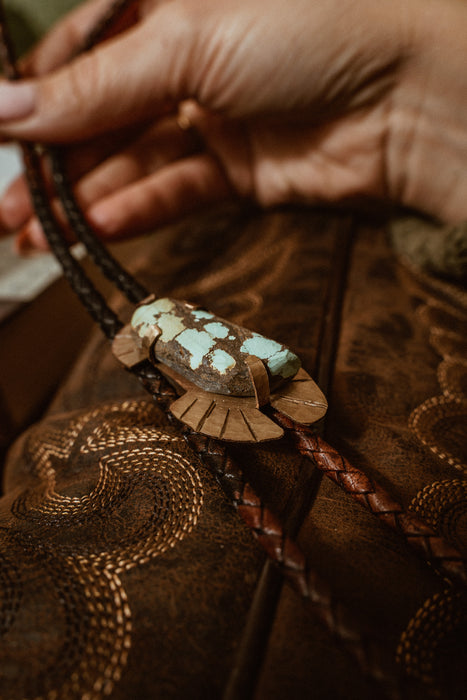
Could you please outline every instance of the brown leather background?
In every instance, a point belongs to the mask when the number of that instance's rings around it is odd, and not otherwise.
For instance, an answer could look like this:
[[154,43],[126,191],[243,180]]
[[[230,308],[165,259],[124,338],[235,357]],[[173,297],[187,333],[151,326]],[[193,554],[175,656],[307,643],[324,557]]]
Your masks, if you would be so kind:
[[[126,471],[127,487],[109,479],[99,492],[98,461],[127,450],[131,434],[139,451],[157,446],[150,436],[152,424],[174,438],[177,431],[156,408],[118,408],[124,399],[149,400],[135,378],[118,367],[104,340],[96,333],[53,403],[47,418],[12,449],[5,476],[5,494],[0,505],[4,603],[0,680],[1,697],[82,697],[101,697],[107,689],[114,698],[316,698],[320,700],[384,697],[384,689],[369,680],[300,599],[265,563],[265,557],[211,475],[179,441],[176,452],[197,472],[202,499],[194,522],[182,534],[170,548],[122,566],[150,532],[157,542],[164,518],[155,527],[151,514],[162,507],[165,491],[142,456],[134,456],[136,478]],[[330,411],[324,428],[327,440],[408,508],[421,491],[435,482],[444,484],[419,498],[419,507],[466,555],[465,434],[466,399],[462,357],[467,315],[464,292],[410,272],[394,258],[382,226],[324,212],[290,209],[266,214],[229,208],[164,231],[138,245],[131,265],[156,293],[199,302],[218,314],[290,345],[330,398]],[[282,441],[265,446],[231,448],[254,488],[294,531],[311,567],[328,583],[335,598],[371,627],[388,659],[394,660],[401,635],[427,600],[421,620],[404,639],[402,660],[396,668],[405,697],[423,698],[436,691],[443,699],[464,697],[466,599],[411,552],[398,534],[389,530]],[[89,612],[89,599],[107,600],[106,575],[127,595],[131,613],[122,613],[114,598]],[[451,400],[442,389],[437,372],[441,359],[452,363]],[[444,328],[436,314],[416,311],[428,303],[442,306]],[[421,420],[410,418],[425,401],[441,395],[447,399],[420,411]],[[51,454],[55,483],[44,469],[43,449]],[[104,496],[109,485],[119,493],[110,508]],[[123,614],[123,628],[114,636],[112,620]],[[121,638],[128,648],[128,659],[115,651]],[[79,515],[87,493],[94,507]],[[100,560],[91,558],[107,551],[108,573]],[[186,507],[193,495],[189,487],[181,498]],[[115,676],[103,684],[107,666]],[[65,508],[57,493],[72,499]],[[124,315],[130,312],[122,301],[116,302]],[[131,431],[136,424],[142,432],[136,439]]]

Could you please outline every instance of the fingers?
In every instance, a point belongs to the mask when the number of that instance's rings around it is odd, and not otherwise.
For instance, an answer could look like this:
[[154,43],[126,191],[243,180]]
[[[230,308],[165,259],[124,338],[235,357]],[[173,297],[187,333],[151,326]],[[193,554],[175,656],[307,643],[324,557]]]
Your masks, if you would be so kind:
[[[75,183],[75,195],[83,207],[88,207],[96,201],[154,172],[158,169],[171,162],[191,154],[199,147],[200,143],[190,130],[181,129],[176,118],[172,117],[162,120],[146,128],[143,132],[136,135],[134,130],[117,133],[76,147],[67,151],[67,174],[71,182]],[[8,188],[0,201],[0,226],[7,230],[16,230],[23,226],[33,214],[26,180],[24,176],[19,176]],[[43,167],[51,197],[53,197],[53,188],[52,177],[46,162]]]
[[156,227],[178,219],[187,214],[228,198],[232,195],[232,190],[216,160],[208,154],[200,154],[172,163],[158,172],[123,189],[105,198],[90,208],[87,212],[88,219],[105,239],[112,240],[134,236],[151,230]]
[[[4,137],[53,142],[83,140],[104,132],[139,122],[166,113],[170,106],[183,97],[186,69],[190,56],[190,39],[186,21],[178,22],[180,11],[176,11],[177,3],[166,3],[145,21],[106,42],[94,51],[76,59],[66,66],[44,76],[39,80],[27,80],[12,84],[0,83],[0,135]],[[171,35],[170,50],[165,39]]]
[[[134,129],[130,129],[119,132],[107,134],[101,137],[96,141],[88,142],[67,150],[67,173],[70,181],[76,183],[85,175],[90,172],[92,173],[97,166],[113,155],[118,148],[123,147],[126,142],[131,142],[135,134]],[[24,225],[33,214],[26,177],[22,175],[12,181],[0,199],[0,230],[15,231]],[[45,160],[41,166],[50,197],[53,197],[53,189],[52,178],[48,164]]]
[[[147,232],[214,203],[228,199],[233,193],[218,164],[210,155],[200,154],[169,164],[158,172],[136,181],[100,199],[85,211],[86,217],[102,238],[112,241],[133,237]],[[30,249],[47,250],[48,246],[37,219],[33,216],[18,233],[17,246],[20,251],[25,251]]]
[[[170,117],[159,121],[146,129],[143,133],[133,138],[126,148],[118,149],[111,155],[97,163],[81,176],[75,188],[76,195],[83,206],[89,206],[95,201],[114,192],[155,172],[170,163],[192,154],[200,145],[197,139],[188,131],[181,129],[176,118]],[[86,156],[82,154],[81,159],[86,160]],[[73,165],[72,173],[77,165]]]
[[6,231],[15,231],[25,224],[29,218],[33,215],[33,211],[30,199],[29,192],[24,176],[21,175],[12,182],[6,190],[0,201],[0,228]]
[[[109,238],[120,238],[146,230],[184,214],[200,206],[227,197],[230,189],[216,161],[208,157],[192,157],[202,145],[191,130],[180,128],[176,118],[170,117],[149,127],[123,150],[118,150],[119,140],[114,146],[118,151],[101,160],[99,150],[93,154],[92,144],[71,154],[71,179],[79,178],[74,187],[76,197],[92,224],[96,225],[101,234]],[[20,230],[17,241],[21,250],[33,248],[46,249],[47,245],[31,207],[27,185],[24,178],[18,178],[10,187],[0,202],[0,221],[5,229]],[[53,202],[54,212],[63,224],[63,216],[57,203]],[[82,173],[81,166],[92,163],[91,171]]]

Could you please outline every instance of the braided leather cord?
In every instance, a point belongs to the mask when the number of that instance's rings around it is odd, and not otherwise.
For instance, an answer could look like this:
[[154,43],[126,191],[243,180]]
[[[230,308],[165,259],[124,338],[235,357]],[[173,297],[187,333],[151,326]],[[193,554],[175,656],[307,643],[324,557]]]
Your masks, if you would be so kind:
[[[186,430],[185,439],[215,477],[243,519],[267,554],[278,566],[287,581],[308,603],[316,615],[336,639],[358,662],[364,672],[374,679],[385,682],[394,694],[394,670],[387,671],[383,653],[376,638],[332,596],[328,587],[307,565],[304,555],[292,539],[286,535],[280,521],[271,513],[262,500],[245,480],[241,470],[228,454],[223,443]],[[465,570],[458,552],[446,546],[420,519],[408,514],[379,487],[362,472],[352,467],[340,454],[311,432],[295,424],[279,414],[274,414],[277,422],[288,429],[301,453],[310,459],[340,486],[381,519],[402,534],[408,542],[451,577],[459,578],[465,583]],[[68,248],[52,217],[46,196],[40,181],[40,162],[34,149],[28,145],[25,150],[35,206],[46,236],[64,268],[66,277],[88,310],[100,325],[107,337],[112,338],[122,325],[97,292],[92,287],[79,266],[69,253]],[[149,363],[142,363],[135,373],[157,401],[166,404],[175,397],[175,392]],[[130,3],[116,1],[115,6],[126,8]],[[0,27],[5,26],[0,13]],[[105,24],[110,21],[110,14]]]
[[414,514],[406,512],[379,484],[353,465],[334,448],[329,445],[309,428],[299,425],[278,412],[274,412],[274,418],[278,424],[287,430],[294,444],[302,455],[312,460],[320,470],[360,504],[388,526],[404,537],[408,545],[417,551],[421,556],[449,579],[467,583],[466,565],[460,553],[440,536],[433,531],[431,527]]
[[[63,268],[65,276],[91,315],[99,324],[107,337],[113,338],[122,325],[115,314],[111,311],[98,291],[94,289],[71,255],[51,212],[48,196],[44,188],[40,172],[40,160],[33,146],[29,144],[22,144],[26,173],[34,206],[47,240],[57,256]],[[67,178],[60,149],[56,147],[42,150],[50,156],[54,183],[60,200],[72,229],[76,236],[85,246],[93,262],[102,270],[103,274],[123,292],[131,303],[137,303],[148,296],[148,291],[123,268],[104,247],[98,238],[94,236],[75,198]],[[0,3],[0,53],[6,75],[9,80],[16,80],[21,77],[16,65],[15,53],[8,30],[3,5]],[[129,7],[134,4],[134,0],[116,0],[87,39],[82,50],[90,48]]]
[[[302,598],[315,616],[344,650],[357,661],[363,673],[369,678],[384,686],[387,697],[399,697],[395,683],[396,673],[394,660],[385,649],[379,636],[357,617],[332,594],[328,585],[310,568],[302,551],[293,539],[286,533],[280,520],[269,508],[246,480],[242,470],[229,453],[226,444],[195,432],[188,428],[183,431],[186,442],[208,470],[213,475],[240,516],[268,557],[276,565],[284,579]],[[178,396],[174,390],[149,362],[144,362],[136,372],[146,390],[152,394],[155,401],[164,406]]]
[[69,222],[74,234],[85,246],[93,262],[100,268],[104,275],[120,289],[131,303],[138,303],[150,294],[132,275],[127,272],[109,252],[91,230],[76,200],[66,174],[61,151],[55,147],[46,150],[51,162],[54,185]]
[[376,634],[364,624],[344,605],[333,595],[328,585],[309,566],[303,553],[294,540],[287,535],[279,519],[271,512],[244,477],[243,472],[228,453],[224,444],[189,430],[184,432],[186,441],[221,485],[224,491],[269,558],[274,561],[285,580],[300,596],[341,647],[355,659],[366,676],[387,686],[394,692],[395,665]]
[[[102,272],[126,297],[132,303],[138,303],[148,296],[149,292],[132,275],[128,273],[110,253],[96,236],[86,220],[80,207],[77,202],[70,183],[66,174],[62,149],[56,146],[46,148],[45,152],[50,160],[52,171],[53,182],[59,198],[74,234],[85,246],[88,253],[96,266],[100,268]],[[88,35],[76,55],[91,49],[94,45],[105,38],[107,33],[112,30],[117,23],[125,17],[129,10],[137,9],[138,3],[134,0],[115,0]]]
[[33,146],[26,144],[22,144],[23,156],[26,167],[26,174],[35,211],[40,221],[42,228],[50,246],[62,267],[64,275],[72,288],[91,316],[98,324],[107,338],[112,339],[123,326],[123,324],[118,317],[107,304],[103,296],[95,288],[79,264],[72,255],[66,242],[52,215],[48,198],[43,183],[39,178],[40,168],[40,160]]
[[[110,253],[96,236],[87,222],[80,207],[77,202],[70,183],[67,177],[61,148],[55,147],[47,147],[46,152],[50,160],[54,185],[70,225],[75,235],[85,246],[88,253],[96,266],[100,268],[102,272],[126,297],[132,303],[138,303],[149,295],[148,290],[126,271]],[[82,46],[75,55],[88,51],[96,44],[106,38],[109,32],[112,32],[120,21],[124,21],[127,15],[138,11],[138,0],[114,0],[87,36]]]
[[[54,185],[70,225],[75,235],[85,246],[88,253],[96,266],[100,268],[102,272],[126,297],[132,303],[138,303],[149,295],[148,290],[126,271],[110,253],[96,236],[87,222],[80,207],[77,202],[70,183],[66,174],[62,149],[56,146],[44,149],[50,160]],[[75,55],[88,51],[96,44],[106,38],[109,33],[114,31],[119,22],[124,22],[127,15],[137,12],[139,4],[137,0],[114,0],[88,35]]]
[[[35,211],[39,219],[45,235],[63,269],[64,274],[70,285],[92,317],[99,325],[104,333],[109,338],[113,338],[123,325],[117,316],[108,306],[103,297],[94,287],[72,254],[52,213],[48,196],[42,178],[40,158],[34,145],[21,143],[26,174]],[[20,76],[19,72],[16,67],[16,59],[12,43],[8,31],[3,4],[0,2],[0,47],[1,57],[6,76],[10,80],[17,80]]]

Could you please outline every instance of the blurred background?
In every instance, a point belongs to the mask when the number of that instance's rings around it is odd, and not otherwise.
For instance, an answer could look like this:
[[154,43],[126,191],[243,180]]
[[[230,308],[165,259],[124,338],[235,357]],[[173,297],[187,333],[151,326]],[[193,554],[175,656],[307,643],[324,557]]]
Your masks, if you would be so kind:
[[[50,254],[35,254],[20,258],[14,250],[13,236],[0,236],[0,464],[12,440],[25,428],[39,417],[70,367],[86,339],[91,327],[91,323],[61,277],[58,265]],[[18,55],[27,51],[56,20],[79,2],[72,0],[5,0],[5,7],[11,32]],[[0,194],[4,191],[8,184],[22,170],[20,150],[14,145],[0,146]]]
[[79,3],[80,0],[4,0],[4,5],[7,13],[12,36],[19,53],[26,51],[57,19]]

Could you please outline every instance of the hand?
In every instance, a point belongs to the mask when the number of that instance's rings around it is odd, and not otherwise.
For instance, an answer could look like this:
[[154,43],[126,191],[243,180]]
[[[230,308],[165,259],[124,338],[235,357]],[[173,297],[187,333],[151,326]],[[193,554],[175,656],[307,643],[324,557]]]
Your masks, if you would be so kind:
[[[466,218],[467,112],[463,104],[467,90],[463,59],[467,13],[464,4],[447,0],[322,0],[225,0],[183,0],[140,3],[139,21],[115,38],[62,66],[107,3],[95,0],[79,8],[54,29],[25,63],[28,74],[40,76],[14,85],[0,84],[0,136],[70,144],[68,161],[78,197],[91,223],[109,239],[140,233],[216,201],[233,196],[250,198],[263,206],[289,202],[336,202],[359,196],[388,198],[451,221]],[[0,216],[6,229],[23,228],[22,239],[40,247],[43,240],[30,208],[23,180],[15,181],[0,205]],[[177,113],[180,105],[198,137],[178,126]]]

